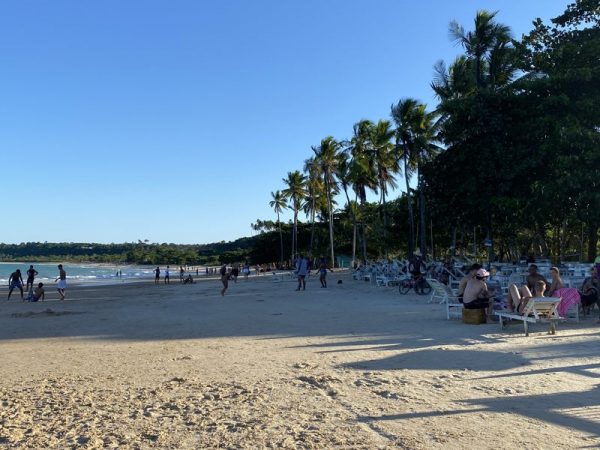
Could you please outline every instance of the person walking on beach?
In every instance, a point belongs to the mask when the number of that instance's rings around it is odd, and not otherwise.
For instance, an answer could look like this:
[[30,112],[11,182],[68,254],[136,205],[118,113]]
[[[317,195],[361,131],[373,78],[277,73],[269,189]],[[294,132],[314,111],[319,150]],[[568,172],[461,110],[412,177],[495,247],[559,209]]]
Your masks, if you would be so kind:
[[327,284],[326,277],[328,268],[326,263],[325,258],[321,257],[319,263],[319,279],[321,284],[321,288],[327,288]]
[[155,284],[159,284],[160,278],[160,267],[159,269],[158,265],[154,271],[155,275]]
[[170,284],[170,276],[169,272],[170,270],[170,266],[167,266],[165,270],[165,274],[164,281],[165,284]]
[[39,274],[38,273],[31,264],[29,269],[26,271],[27,276],[26,289],[28,292],[33,288],[35,276]]
[[227,272],[227,268],[225,264],[224,263],[220,270],[221,279],[223,286],[222,291],[221,289],[221,294],[223,297],[225,293],[228,288],[228,281],[229,277]]
[[185,271],[183,267],[184,266],[180,266],[179,272],[180,278],[180,282],[183,283],[184,279]]
[[59,272],[59,276],[55,278],[55,282],[59,282],[57,284],[57,290],[59,294],[60,298],[60,300],[65,300],[65,291],[67,286],[66,277],[66,273],[64,269],[63,268],[62,264],[58,265]]
[[9,290],[8,294],[7,301],[9,300],[13,290],[16,288],[20,289],[21,299],[24,300],[23,293],[23,281],[21,273],[19,269],[16,269],[10,276],[8,281],[9,285]]
[[299,255],[296,265],[296,272],[298,279],[298,286],[296,291],[305,290],[306,282],[305,278],[308,273],[308,259],[302,256],[304,255]]

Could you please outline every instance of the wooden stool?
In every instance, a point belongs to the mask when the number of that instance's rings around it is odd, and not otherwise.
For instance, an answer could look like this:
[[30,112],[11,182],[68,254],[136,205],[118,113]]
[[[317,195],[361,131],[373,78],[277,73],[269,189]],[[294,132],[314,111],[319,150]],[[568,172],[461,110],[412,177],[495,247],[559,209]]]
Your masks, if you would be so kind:
[[469,309],[463,308],[462,313],[462,321],[467,324],[486,324],[486,309]]

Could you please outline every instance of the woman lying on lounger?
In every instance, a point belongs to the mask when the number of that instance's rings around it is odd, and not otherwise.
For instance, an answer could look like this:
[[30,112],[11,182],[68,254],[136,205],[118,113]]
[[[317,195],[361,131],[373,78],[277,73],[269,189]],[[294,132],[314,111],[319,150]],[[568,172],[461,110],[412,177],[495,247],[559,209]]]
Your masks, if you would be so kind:
[[541,280],[535,281],[535,296],[531,293],[527,285],[525,285],[520,289],[513,283],[509,288],[509,303],[511,303],[513,311],[522,315],[528,303],[532,298],[543,298],[546,290],[546,283]]

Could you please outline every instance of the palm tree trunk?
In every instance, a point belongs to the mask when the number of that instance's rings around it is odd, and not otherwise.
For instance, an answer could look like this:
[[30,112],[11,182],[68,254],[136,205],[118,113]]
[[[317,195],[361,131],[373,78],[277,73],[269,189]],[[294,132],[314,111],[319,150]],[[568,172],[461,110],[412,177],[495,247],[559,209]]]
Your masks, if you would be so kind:
[[408,251],[409,257],[412,256],[414,250],[413,243],[415,238],[414,221],[412,202],[410,191],[408,171],[408,158],[405,153],[404,160],[404,170],[406,187],[406,191],[408,208],[409,222],[409,230]]
[[353,226],[353,230],[352,253],[352,269],[354,265],[356,254],[356,247],[357,229],[356,218],[349,197],[346,186],[343,186],[344,191],[347,201],[347,206],[350,212]]
[[283,266],[283,240],[282,229],[281,225],[279,211],[277,214],[280,238],[280,264],[282,268]]
[[[362,237],[363,255],[363,261],[366,265],[367,259],[367,242],[366,227],[364,219],[364,212],[363,210],[363,214],[361,216]],[[365,200],[361,199],[361,208],[364,210],[364,201]]]
[[329,175],[326,171],[325,173],[326,191],[328,207],[329,211],[329,226],[330,248],[331,260],[332,268],[336,267],[335,266],[334,251],[333,228],[333,215],[332,208],[331,195],[329,187]]
[[310,253],[312,254],[313,247],[314,243],[315,223],[315,204],[314,195],[311,201],[311,227],[310,248]]
[[385,258],[387,261],[388,257],[387,233],[388,220],[387,222],[387,212],[385,192],[383,185],[382,187],[382,197],[383,219],[383,234],[384,252]]
[[423,185],[422,180],[420,172],[418,175],[419,183],[419,196],[420,218],[420,227],[421,231],[420,236],[420,249],[422,254],[424,258],[426,258],[427,252],[427,229],[425,219],[425,199]]

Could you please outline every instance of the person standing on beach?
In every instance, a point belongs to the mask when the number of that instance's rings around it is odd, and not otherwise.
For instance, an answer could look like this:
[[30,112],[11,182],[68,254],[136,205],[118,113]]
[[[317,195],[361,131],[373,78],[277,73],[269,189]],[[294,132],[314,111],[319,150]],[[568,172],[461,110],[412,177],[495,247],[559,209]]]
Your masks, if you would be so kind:
[[62,264],[58,265],[59,272],[59,276],[55,278],[55,282],[59,282],[57,284],[57,290],[59,294],[60,298],[60,300],[65,300],[65,291],[67,286],[66,277],[66,273],[64,269],[63,268]]
[[228,282],[229,276],[227,272],[227,268],[225,264],[224,263],[220,270],[221,279],[223,286],[222,291],[221,289],[221,294],[223,297],[225,293],[228,288]]
[[298,286],[296,291],[305,290],[306,284],[306,276],[308,273],[308,259],[302,256],[304,255],[299,255],[296,264],[296,272],[298,279]]
[[28,292],[33,288],[35,276],[39,274],[38,273],[31,264],[29,269],[26,271],[27,276],[26,289]]
[[155,275],[155,284],[159,284],[160,278],[160,267],[159,269],[158,265],[154,271]]
[[319,277],[322,289],[323,288],[327,288],[327,284],[326,277],[328,268],[326,263],[325,258],[321,257],[319,263],[319,273],[320,277]]
[[180,282],[183,283],[184,279],[185,271],[183,267],[184,266],[180,266],[179,275],[180,273]]
[[165,270],[165,274],[164,281],[165,284],[170,284],[170,276],[169,272],[170,270],[170,266],[167,266]]
[[9,290],[8,294],[7,301],[9,300],[13,290],[16,288],[20,289],[21,299],[24,300],[23,293],[23,281],[21,273],[19,269],[15,269],[17,270],[11,274],[8,281],[9,283]]

